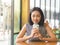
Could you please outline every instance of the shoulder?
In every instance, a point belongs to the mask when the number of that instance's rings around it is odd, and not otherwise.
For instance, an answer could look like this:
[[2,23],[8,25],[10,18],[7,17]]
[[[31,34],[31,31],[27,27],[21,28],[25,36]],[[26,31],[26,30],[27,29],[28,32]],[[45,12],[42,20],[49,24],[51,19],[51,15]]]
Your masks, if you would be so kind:
[[26,28],[32,26],[28,23],[26,23]]
[[30,25],[27,23],[23,25],[22,29],[25,28],[25,29]]
[[44,24],[45,27],[49,27],[49,22],[47,21],[45,21]]
[[26,24],[23,25],[21,30],[25,30],[26,32]]
[[26,25],[26,24],[24,24],[22,28],[27,26]]
[[50,24],[45,23],[44,22],[44,26],[46,27]]
[[22,26],[25,27],[30,24],[27,23]]
[[52,30],[52,29],[49,25],[49,23],[47,24],[48,23],[44,23],[44,27],[48,30]]

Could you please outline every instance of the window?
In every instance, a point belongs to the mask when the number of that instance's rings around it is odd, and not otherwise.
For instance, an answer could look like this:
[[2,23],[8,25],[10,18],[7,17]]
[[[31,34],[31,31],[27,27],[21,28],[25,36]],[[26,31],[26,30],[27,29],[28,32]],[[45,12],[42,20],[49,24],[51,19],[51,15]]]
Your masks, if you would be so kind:
[[[45,19],[48,20],[48,21],[50,25],[51,28],[52,26],[52,30],[54,28],[60,28],[59,24],[60,26],[60,4],[59,6],[60,2],[59,4],[60,0],[30,0],[30,9],[32,9],[34,7],[40,7],[42,10],[44,14]],[[33,2],[33,3],[32,4],[32,2]]]
[[10,6],[12,5],[11,2],[13,1],[9,0],[0,0],[0,45],[6,45],[4,44],[9,45],[11,45],[11,34],[12,30],[11,32],[12,28],[11,30],[12,24],[11,26],[12,22],[11,19],[12,19],[11,15],[11,11],[12,7]]

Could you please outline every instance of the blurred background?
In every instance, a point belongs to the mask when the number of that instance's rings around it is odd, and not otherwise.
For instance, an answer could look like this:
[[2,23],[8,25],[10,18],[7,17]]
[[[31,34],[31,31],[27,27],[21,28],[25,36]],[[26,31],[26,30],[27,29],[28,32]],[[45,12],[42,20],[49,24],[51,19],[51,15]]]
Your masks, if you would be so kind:
[[[49,25],[52,29],[53,33],[57,35],[56,36],[59,42],[60,40],[60,4],[59,6],[60,2],[59,4],[60,0],[0,0],[0,44],[2,45],[6,44],[7,45],[11,45],[13,43],[15,45],[16,45],[15,42],[17,35],[20,31],[23,25],[29,21],[27,20],[28,18],[29,13],[32,8],[35,7],[40,7],[42,10],[44,14],[45,21],[48,21]],[[11,40],[12,39],[14,40]],[[12,42],[11,43],[11,41],[12,41]]]

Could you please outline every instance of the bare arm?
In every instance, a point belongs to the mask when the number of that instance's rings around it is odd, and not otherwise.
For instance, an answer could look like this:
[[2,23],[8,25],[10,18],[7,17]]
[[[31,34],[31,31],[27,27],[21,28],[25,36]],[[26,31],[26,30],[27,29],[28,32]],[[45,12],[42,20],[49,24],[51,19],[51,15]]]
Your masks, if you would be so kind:
[[52,29],[48,26],[50,25],[46,25],[46,29],[48,34],[50,37],[51,38],[44,38],[44,37],[40,40],[51,41],[57,41],[57,39],[55,35],[52,31]]
[[18,35],[16,39],[16,43],[23,41],[24,41],[31,38],[30,36],[24,37],[24,36],[26,32],[26,25],[24,25],[22,29]]

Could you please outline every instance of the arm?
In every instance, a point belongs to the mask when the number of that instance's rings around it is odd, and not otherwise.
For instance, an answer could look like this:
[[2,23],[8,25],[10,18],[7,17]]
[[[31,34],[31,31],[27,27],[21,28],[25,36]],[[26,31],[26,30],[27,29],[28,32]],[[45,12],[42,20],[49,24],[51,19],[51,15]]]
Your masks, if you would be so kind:
[[40,37],[41,40],[50,41],[57,41],[57,39],[55,35],[52,31],[52,30],[49,26],[49,25],[44,26],[46,27],[47,32],[50,37],[51,38],[44,38],[43,36],[42,40]]
[[26,25],[24,25],[22,29],[18,35],[16,39],[16,43],[19,42],[27,40],[31,38],[30,36],[24,37],[24,36],[26,32]]

